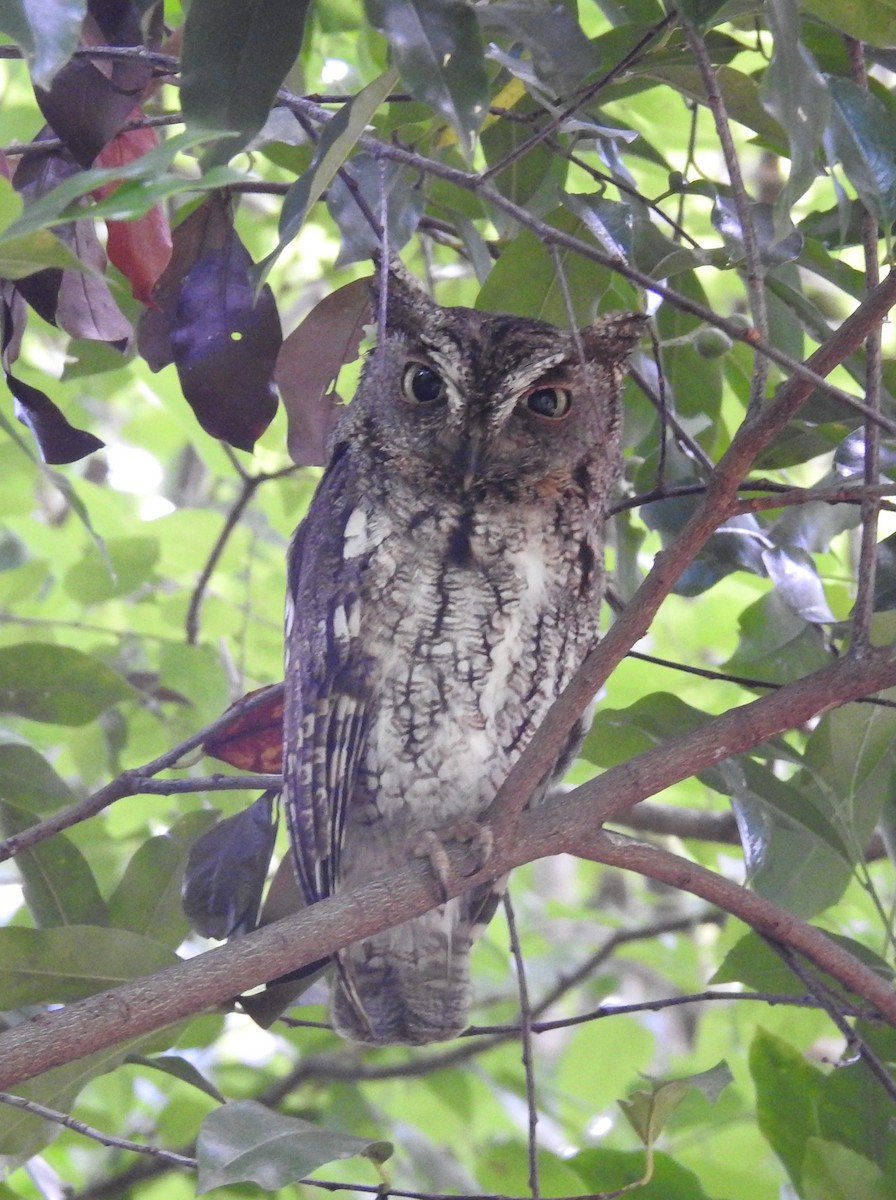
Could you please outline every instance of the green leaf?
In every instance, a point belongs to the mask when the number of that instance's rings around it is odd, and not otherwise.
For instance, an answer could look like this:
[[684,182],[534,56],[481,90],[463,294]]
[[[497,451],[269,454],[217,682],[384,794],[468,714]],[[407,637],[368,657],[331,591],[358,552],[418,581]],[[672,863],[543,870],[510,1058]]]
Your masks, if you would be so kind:
[[[79,172],[66,179],[27,207],[21,217],[11,223],[3,234],[4,238],[15,238],[79,217],[83,217],[93,210],[71,207],[81,198],[97,188],[120,181],[156,179],[167,171],[176,157],[208,141],[215,136],[212,132],[185,131],[166,140],[154,149],[122,165],[106,168],[96,168]],[[180,179],[179,190],[190,190],[191,182]]]
[[629,1098],[619,1100],[619,1104],[625,1116],[645,1146],[652,1147],[660,1136],[668,1119],[692,1089],[696,1089],[711,1102],[715,1101],[720,1093],[734,1079],[726,1063],[722,1062],[709,1070],[684,1078],[667,1081],[652,1081],[652,1089],[635,1091]]
[[402,79],[414,98],[429,105],[443,116],[453,127],[465,158],[472,159],[476,134],[488,111],[489,89],[485,68],[482,42],[475,14],[471,6],[461,0],[365,0],[365,7],[371,22],[387,39]]
[[311,0],[192,0],[184,27],[180,97],[188,128],[196,130],[227,130],[233,133],[208,149],[203,157],[206,167],[222,164],[238,152],[264,126],[278,90],[301,50],[305,19]]
[[679,0],[678,7],[684,16],[699,28],[706,28],[711,22],[712,17],[724,6],[726,0]]
[[264,279],[275,259],[296,235],[301,227],[310,208],[320,197],[335,177],[376,111],[391,91],[397,79],[397,72],[390,70],[380,76],[344,105],[323,131],[312,165],[290,188],[284,199],[279,222],[279,241],[276,249],[255,267],[253,275],[258,286]]
[[[628,1189],[644,1177],[645,1157],[643,1151],[635,1153],[601,1149],[586,1149],[564,1160],[579,1176],[588,1192],[597,1194],[614,1193],[618,1189]],[[656,1152],[653,1157],[653,1172],[650,1180],[632,1191],[632,1197],[638,1200],[711,1200],[704,1190],[696,1174],[679,1163],[666,1153]]]
[[129,1054],[125,1061],[131,1064],[144,1066],[185,1082],[222,1104],[226,1103],[225,1099],[214,1085],[202,1075],[200,1071],[189,1061],[178,1055],[163,1055],[151,1058],[136,1054]]
[[829,76],[827,80],[833,102],[832,128],[835,153],[842,165],[844,171],[868,210],[884,225],[890,225],[896,217],[896,146],[894,142],[892,113],[878,97],[848,80]]
[[18,645],[0,648],[0,711],[9,711],[36,721],[75,726],[86,725],[112,704],[134,697],[136,693],[121,676],[101,662],[73,648],[43,643],[22,643]]
[[[41,928],[75,925],[105,925],[108,919],[106,908],[92,871],[85,857],[69,838],[62,834],[57,835],[17,854],[15,862],[24,884],[24,897],[36,925]],[[0,826],[6,838],[20,832],[34,823],[23,811],[0,801]]]
[[892,1185],[874,1162],[838,1143],[811,1137],[807,1141],[802,1173],[801,1200],[892,1200]]
[[872,46],[890,48],[896,46],[896,0],[801,0],[801,8],[827,24],[858,40],[865,42]]
[[179,945],[189,931],[189,923],[184,914],[181,899],[181,888],[185,866],[191,845],[200,834],[214,824],[214,810],[204,809],[185,815],[169,833],[150,838],[139,847],[131,857],[121,879],[108,900],[109,923],[117,927],[130,930],[173,948]]
[[[16,1086],[16,1094],[62,1112],[70,1112],[78,1093],[94,1078],[114,1069],[131,1053],[151,1053],[168,1045],[177,1032],[170,1027],[163,1031],[137,1037],[53,1069]],[[0,1169],[12,1170],[55,1139],[62,1127],[26,1112],[0,1104]]]
[[5,965],[0,980],[0,1008],[10,1009],[32,1004],[65,1003],[88,996],[181,961],[167,947],[125,930],[82,925],[40,930],[16,927],[0,928],[0,960]]
[[0,796],[18,808],[39,813],[51,812],[75,801],[76,796],[41,754],[25,743],[10,741],[0,741]]
[[271,1192],[300,1179],[326,1163],[362,1155],[380,1164],[392,1155],[392,1146],[387,1142],[365,1139],[324,1129],[309,1122],[276,1113],[253,1100],[226,1104],[209,1114],[203,1122],[197,1143],[199,1173],[197,1194],[202,1194],[216,1187],[241,1182],[254,1182]]
[[797,1050],[780,1038],[759,1027],[752,1041],[749,1057],[749,1065],[757,1093],[757,1113],[759,1128],[783,1163],[797,1190],[801,1187],[803,1164],[809,1139],[821,1136],[817,1110],[824,1078],[823,1073],[809,1064]]
[[[476,307],[495,312],[505,312],[542,319],[566,328],[570,328],[571,320],[558,272],[565,274],[573,311],[572,320],[580,326],[591,321],[601,309],[601,299],[611,285],[612,277],[609,270],[564,248],[558,248],[556,256],[551,254],[541,239],[529,230],[523,230],[513,240],[493,267],[476,300]],[[582,220],[564,208],[558,208],[546,219],[553,227],[593,244],[593,240]],[[633,291],[630,305],[635,307]]]
[[85,605],[98,603],[114,597],[128,595],[149,581],[159,557],[160,549],[158,538],[135,536],[131,537],[108,539],[102,552],[95,546],[88,547],[82,558],[69,569],[64,578],[65,589],[72,598]]
[[800,39],[799,16],[795,0],[768,0],[766,11],[774,39],[772,58],[764,75],[761,90],[762,104],[777,120],[786,132],[790,147],[791,168],[789,178],[778,202],[780,211],[788,212],[790,206],[805,193],[819,172],[818,153],[831,111],[831,100],[828,88],[817,66]]
[[[805,995],[805,985],[785,965],[764,939],[754,932],[746,934],[732,947],[711,979],[711,983],[739,982],[758,991],[772,992],[784,995]],[[894,974],[888,964],[871,950],[853,939],[826,931],[826,936],[886,980],[892,980]]]
[[77,46],[86,10],[85,0],[9,0],[0,7],[0,30],[16,42],[25,55],[34,83],[43,88],[48,88],[54,76],[69,59]]

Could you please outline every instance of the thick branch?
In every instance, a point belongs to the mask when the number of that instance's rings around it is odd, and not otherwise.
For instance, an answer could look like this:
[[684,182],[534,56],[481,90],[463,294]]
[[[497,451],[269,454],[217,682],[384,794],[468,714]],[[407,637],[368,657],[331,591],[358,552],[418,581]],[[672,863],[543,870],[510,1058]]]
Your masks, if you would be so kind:
[[99,1049],[170,1024],[230,1000],[238,993],[328,955],[349,944],[422,913],[444,900],[527,862],[564,851],[632,869],[701,896],[794,949],[876,1007],[885,1019],[896,1026],[896,994],[888,983],[814,929],[764,899],[682,858],[600,832],[598,822],[675,782],[852,699],[896,684],[896,650],[890,647],[873,650],[860,661],[846,658],[792,685],[731,711],[672,743],[644,753],[586,785],[521,815],[510,837],[496,829],[495,850],[485,869],[472,876],[456,874],[470,850],[448,847],[455,873],[441,892],[425,863],[418,862],[364,887],[327,900],[245,938],[158,973],[31,1019],[0,1036],[0,1089]]

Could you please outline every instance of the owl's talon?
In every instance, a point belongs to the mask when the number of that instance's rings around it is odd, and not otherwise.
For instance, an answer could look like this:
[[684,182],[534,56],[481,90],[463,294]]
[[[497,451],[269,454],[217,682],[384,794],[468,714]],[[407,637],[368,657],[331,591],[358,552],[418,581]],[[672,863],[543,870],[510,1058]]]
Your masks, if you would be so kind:
[[[448,840],[469,844],[476,857],[473,866],[458,873],[463,877],[474,875],[483,869],[493,852],[494,840],[491,826],[481,824],[474,819],[461,818],[447,827]],[[450,881],[453,874],[452,867],[445,844],[433,830],[423,830],[413,840],[411,849],[414,856],[427,858],[441,889],[443,902],[447,901]]]

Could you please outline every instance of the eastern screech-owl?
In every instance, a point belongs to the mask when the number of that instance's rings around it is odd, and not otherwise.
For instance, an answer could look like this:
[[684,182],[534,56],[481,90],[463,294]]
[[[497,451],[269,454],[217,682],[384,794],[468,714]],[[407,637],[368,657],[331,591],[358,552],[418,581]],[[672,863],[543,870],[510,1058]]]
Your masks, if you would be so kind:
[[[285,772],[287,803],[299,880],[308,903],[399,870],[427,833],[454,821],[471,824],[485,812],[506,774],[596,638],[603,585],[603,532],[607,502],[618,473],[619,388],[623,365],[642,328],[642,318],[629,313],[600,321],[573,334],[540,321],[435,305],[398,263],[388,274],[385,336],[367,361],[356,396],[337,422],[330,463],[291,547],[286,628]],[[409,921],[338,953],[330,1014],[337,1032],[357,1042],[421,1044],[454,1037],[465,1027],[471,995],[469,956],[472,939],[494,912],[499,892],[485,885]]]

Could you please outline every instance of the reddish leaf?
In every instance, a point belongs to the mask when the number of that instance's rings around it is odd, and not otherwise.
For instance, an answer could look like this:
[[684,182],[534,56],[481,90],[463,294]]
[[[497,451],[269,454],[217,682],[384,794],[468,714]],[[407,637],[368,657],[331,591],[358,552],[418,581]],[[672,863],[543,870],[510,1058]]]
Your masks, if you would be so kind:
[[266,285],[257,296],[249,272],[253,262],[232,228],[225,246],[202,254],[187,274],[178,299],[175,324],[170,339],[182,389],[201,426],[211,435],[248,452],[273,418],[277,404],[272,376],[282,336],[273,293]]
[[[282,771],[283,729],[283,708],[282,691],[278,688],[269,701],[255,707],[243,716],[236,716],[230,725],[205,742],[203,748],[205,753],[244,771],[275,774]],[[273,688],[252,691],[236,704],[241,704],[249,697]]]
[[[156,205],[143,216],[132,220],[107,220],[107,253],[110,260],[129,280],[135,298],[145,304],[150,304],[153,289],[168,265],[172,255],[172,240],[170,226],[163,205]],[[96,165],[107,167],[126,164],[142,156],[160,143],[154,128],[143,128],[121,132],[101,150]],[[95,194],[101,198],[115,190],[115,184],[97,190]],[[135,120],[144,114],[138,107],[131,115]]]
[[137,331],[138,350],[154,372],[175,361],[170,339],[177,312],[178,301],[185,277],[200,256],[210,250],[222,247],[226,244],[232,227],[232,214],[229,202],[222,193],[214,192],[202,203],[174,230],[172,255],[153,292],[150,302],[151,307],[141,315]]
[[12,175],[12,171],[10,167],[8,158],[2,150],[0,150],[0,175],[11,181]]
[[338,398],[330,389],[341,367],[357,357],[364,325],[372,319],[372,303],[369,279],[360,279],[341,287],[320,301],[304,320],[284,341],[277,359],[275,377],[288,416],[288,450],[296,465],[325,465],[328,459],[328,443],[339,409]]

